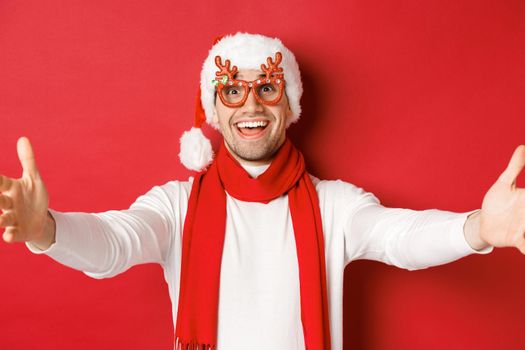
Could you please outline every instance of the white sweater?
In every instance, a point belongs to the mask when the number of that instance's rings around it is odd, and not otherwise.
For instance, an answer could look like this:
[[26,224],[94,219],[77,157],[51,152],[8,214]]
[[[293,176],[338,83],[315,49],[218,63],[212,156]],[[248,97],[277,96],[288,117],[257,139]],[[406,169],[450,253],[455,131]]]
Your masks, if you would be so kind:
[[[217,350],[241,350],[250,344],[251,349],[305,350],[300,308],[300,292],[296,249],[287,196],[282,196],[266,204],[240,201],[227,195],[227,218],[220,279],[218,335]],[[463,227],[468,213],[456,213],[432,209],[423,211],[382,207],[375,196],[351,184],[340,181],[323,181],[313,178],[319,198],[324,236],[332,350],[342,350],[343,279],[345,266],[353,260],[369,259],[411,270],[421,269],[450,262],[473,253],[489,254],[493,247],[478,251],[472,249],[464,239]],[[171,299],[173,320],[177,319],[182,236],[184,220],[193,178],[187,182],[171,181],[161,186],[156,186],[136,200],[127,210],[98,213],[63,213],[50,210],[56,222],[56,242],[44,252],[27,242],[27,247],[34,253],[47,255],[64,265],[77,269],[94,278],[106,278],[122,273],[134,265],[146,263],[159,263],[163,268]],[[255,177],[267,167],[246,168]]]

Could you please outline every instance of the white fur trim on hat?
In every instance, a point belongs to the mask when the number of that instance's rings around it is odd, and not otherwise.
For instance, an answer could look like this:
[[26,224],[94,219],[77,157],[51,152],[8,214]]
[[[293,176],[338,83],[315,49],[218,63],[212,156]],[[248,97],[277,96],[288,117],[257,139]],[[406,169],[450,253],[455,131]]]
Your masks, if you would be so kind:
[[200,171],[207,167],[213,161],[213,152],[210,140],[206,138],[202,132],[201,128],[192,127],[189,131],[184,132],[180,140],[180,144],[181,146],[179,156],[182,164],[187,168],[191,170]]
[[213,116],[215,101],[215,87],[212,82],[218,69],[215,63],[215,58],[218,54],[224,60],[229,59],[232,66],[237,66],[239,70],[246,69],[260,69],[261,64],[267,64],[267,57],[275,58],[275,53],[279,51],[282,55],[282,62],[280,66],[283,70],[286,83],[285,92],[288,99],[292,115],[288,125],[298,120],[301,113],[300,99],[303,92],[302,83],[299,68],[294,55],[279,39],[256,34],[240,33],[240,32],[233,35],[226,35],[211,48],[202,68],[200,85],[201,89],[201,100],[203,108],[205,112],[207,123],[217,129],[218,125],[213,122]]

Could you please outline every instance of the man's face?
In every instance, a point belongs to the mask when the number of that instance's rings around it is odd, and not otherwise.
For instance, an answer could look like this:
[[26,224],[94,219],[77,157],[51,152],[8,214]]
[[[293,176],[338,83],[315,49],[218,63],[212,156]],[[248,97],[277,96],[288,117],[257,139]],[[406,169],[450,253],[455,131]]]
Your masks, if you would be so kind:
[[[288,119],[291,118],[291,111],[285,92],[278,104],[271,106],[259,103],[250,89],[248,98],[243,106],[235,108],[231,108],[224,105],[218,96],[216,100],[213,121],[218,124],[226,145],[229,150],[238,161],[244,163],[250,163],[255,165],[268,163],[274,154],[285,140],[285,133]],[[252,81],[266,75],[260,70],[240,70],[234,77],[241,80]]]

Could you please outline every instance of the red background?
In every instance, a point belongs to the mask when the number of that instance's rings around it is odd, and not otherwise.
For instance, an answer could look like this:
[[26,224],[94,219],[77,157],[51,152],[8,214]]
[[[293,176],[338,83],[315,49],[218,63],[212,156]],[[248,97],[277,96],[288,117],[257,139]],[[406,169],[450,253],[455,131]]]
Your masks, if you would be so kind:
[[[491,1],[342,1],[335,3],[221,1],[212,3],[184,1],[0,1],[0,173],[18,178],[22,172],[16,155],[16,139],[25,134],[32,141],[40,169],[50,193],[50,207],[63,211],[100,211],[125,208],[154,185],[191,176],[178,162],[178,141],[182,132],[190,127],[201,66],[215,36],[240,30],[280,37],[296,55],[304,77],[303,119],[289,130],[293,140],[304,152],[312,173],[321,178],[346,180],[376,194],[385,205],[417,209],[436,208],[463,212],[479,207],[484,194],[505,167],[516,145],[525,142],[525,44],[525,3],[521,0]],[[504,247],[487,256],[470,256],[448,265],[412,272],[369,261],[353,262],[346,271],[344,318],[345,349],[521,349],[525,322],[524,278],[525,258],[515,249]],[[23,244],[9,245],[0,241],[0,349],[145,349],[170,349],[173,341],[170,301],[159,265],[142,265],[112,279],[95,280],[44,257],[31,254]],[[208,128],[206,132],[218,142],[218,134]],[[517,184],[524,186],[523,174]]]

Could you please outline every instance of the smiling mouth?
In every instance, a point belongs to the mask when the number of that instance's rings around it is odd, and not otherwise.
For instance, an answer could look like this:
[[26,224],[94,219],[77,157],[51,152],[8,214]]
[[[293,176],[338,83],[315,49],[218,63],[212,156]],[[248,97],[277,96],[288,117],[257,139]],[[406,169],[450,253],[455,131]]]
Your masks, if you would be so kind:
[[262,135],[269,123],[268,121],[243,121],[235,124],[235,125],[240,135],[245,138],[252,139]]

